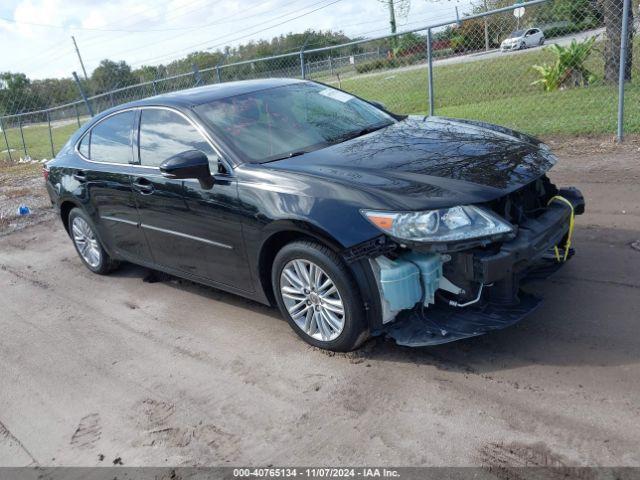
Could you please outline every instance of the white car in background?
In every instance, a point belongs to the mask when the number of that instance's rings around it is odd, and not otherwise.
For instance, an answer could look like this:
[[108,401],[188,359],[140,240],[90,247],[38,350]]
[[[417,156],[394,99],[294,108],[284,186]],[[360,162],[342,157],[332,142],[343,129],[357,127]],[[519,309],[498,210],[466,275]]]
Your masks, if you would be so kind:
[[511,33],[501,44],[500,50],[503,52],[513,50],[518,50],[535,46],[543,45],[545,40],[544,33],[540,28],[530,28],[529,29],[517,30]]

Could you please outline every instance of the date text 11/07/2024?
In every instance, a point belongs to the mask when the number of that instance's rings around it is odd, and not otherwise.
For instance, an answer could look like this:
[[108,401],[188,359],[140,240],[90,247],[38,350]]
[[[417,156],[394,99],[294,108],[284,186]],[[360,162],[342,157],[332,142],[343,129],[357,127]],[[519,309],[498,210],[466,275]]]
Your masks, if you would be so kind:
[[306,478],[400,478],[399,470],[386,468],[283,468],[271,467],[269,468],[237,468],[233,470],[233,476],[237,478],[293,478],[297,477]]

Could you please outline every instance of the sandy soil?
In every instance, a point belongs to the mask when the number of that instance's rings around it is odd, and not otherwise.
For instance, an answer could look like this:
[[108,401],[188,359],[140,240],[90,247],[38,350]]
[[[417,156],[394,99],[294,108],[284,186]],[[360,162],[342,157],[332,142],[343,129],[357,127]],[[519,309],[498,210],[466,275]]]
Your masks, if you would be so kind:
[[347,355],[329,354],[303,344],[274,310],[218,291],[177,280],[146,284],[144,270],[130,265],[107,277],[93,275],[83,267],[58,221],[50,219],[0,237],[0,465],[111,465],[119,458],[124,465],[370,465],[483,465],[504,467],[526,465],[640,465],[640,275],[640,179],[640,145],[632,141],[618,148],[603,139],[573,141],[550,139],[562,158],[551,176],[556,182],[581,187],[588,201],[587,213],[577,219],[576,257],[550,280],[530,286],[547,300],[538,312],[512,328],[486,336],[432,348],[404,349],[387,340],[372,340],[359,351]]

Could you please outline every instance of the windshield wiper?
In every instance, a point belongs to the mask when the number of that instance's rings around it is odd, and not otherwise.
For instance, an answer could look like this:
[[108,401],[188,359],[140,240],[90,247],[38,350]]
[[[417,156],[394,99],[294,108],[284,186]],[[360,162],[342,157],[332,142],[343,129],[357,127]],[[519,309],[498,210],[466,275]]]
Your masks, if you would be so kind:
[[297,151],[291,152],[281,156],[273,158],[270,158],[264,162],[262,163],[266,163],[279,160],[287,159],[309,153],[307,150],[299,150],[301,151]]
[[379,124],[362,128],[354,131],[348,132],[340,136],[335,139],[334,143],[338,143],[365,135],[376,131],[386,127],[392,124],[391,122],[389,123]]

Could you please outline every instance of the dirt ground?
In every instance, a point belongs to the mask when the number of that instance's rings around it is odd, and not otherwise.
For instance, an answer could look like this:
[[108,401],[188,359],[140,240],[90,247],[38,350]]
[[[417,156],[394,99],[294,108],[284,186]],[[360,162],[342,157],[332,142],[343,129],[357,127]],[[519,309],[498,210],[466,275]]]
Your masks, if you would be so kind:
[[[0,465],[195,465],[483,465],[487,466],[564,465],[640,466],[640,181],[640,140],[634,139],[615,147],[607,138],[588,139],[548,139],[562,159],[551,173],[557,184],[578,186],[587,198],[587,213],[577,219],[575,258],[552,278],[529,287],[547,300],[537,313],[511,328],[485,336],[436,347],[413,349],[399,347],[389,340],[376,339],[350,355],[331,354],[306,346],[274,310],[216,290],[177,280],[146,284],[144,270],[130,265],[107,277],[95,276],[83,267],[58,220],[36,208],[35,216],[5,221],[0,247]],[[0,176],[0,204],[8,205],[7,189],[20,187]]]

